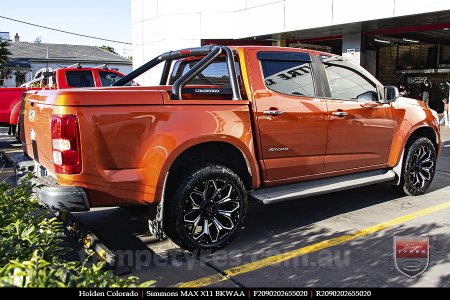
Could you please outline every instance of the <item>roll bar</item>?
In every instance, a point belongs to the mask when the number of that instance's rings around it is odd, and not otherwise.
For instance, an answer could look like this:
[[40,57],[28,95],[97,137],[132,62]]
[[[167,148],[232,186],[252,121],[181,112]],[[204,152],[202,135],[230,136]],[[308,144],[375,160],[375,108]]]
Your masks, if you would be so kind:
[[183,87],[188,83],[213,62],[218,57],[223,53],[225,53],[232,92],[232,100],[242,100],[237,78],[235,62],[233,53],[230,48],[223,46],[202,46],[204,47],[189,48],[176,51],[170,51],[162,54],[146,63],[122,78],[116,82],[113,86],[122,86],[126,84],[162,62],[166,62],[165,63],[160,82],[161,86],[167,84],[172,61],[183,58],[195,56],[205,56],[192,68],[186,73],[174,82],[172,89],[172,100],[183,100],[181,95]]

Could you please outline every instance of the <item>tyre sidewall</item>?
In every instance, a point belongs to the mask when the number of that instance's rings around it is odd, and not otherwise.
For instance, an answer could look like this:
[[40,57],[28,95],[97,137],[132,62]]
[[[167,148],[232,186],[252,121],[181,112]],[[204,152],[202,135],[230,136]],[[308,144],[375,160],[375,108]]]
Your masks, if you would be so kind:
[[[172,201],[175,201],[176,205],[175,214],[175,227],[179,241],[183,246],[189,250],[201,249],[202,250],[214,250],[222,248],[229,244],[233,240],[240,230],[245,219],[247,208],[247,196],[244,185],[239,177],[234,172],[227,168],[222,166],[205,166],[187,173],[187,178],[174,194]],[[228,181],[235,189],[238,194],[240,199],[239,218],[236,223],[234,228],[227,235],[216,242],[209,244],[200,244],[191,237],[184,226],[184,219],[183,210],[186,199],[188,199],[195,186],[201,182],[206,181],[211,179],[223,179]]]
[[[419,137],[414,140],[411,145],[408,149],[406,159],[404,163],[401,186],[403,184],[403,189],[406,194],[414,196],[423,194],[427,191],[431,184],[434,178],[435,174],[437,157],[436,150],[432,142],[427,138],[423,137]],[[409,171],[411,167],[412,159],[414,154],[417,149],[425,145],[431,148],[432,154],[432,159],[434,164],[431,173],[431,178],[426,183],[423,188],[418,188],[414,186],[409,175]]]

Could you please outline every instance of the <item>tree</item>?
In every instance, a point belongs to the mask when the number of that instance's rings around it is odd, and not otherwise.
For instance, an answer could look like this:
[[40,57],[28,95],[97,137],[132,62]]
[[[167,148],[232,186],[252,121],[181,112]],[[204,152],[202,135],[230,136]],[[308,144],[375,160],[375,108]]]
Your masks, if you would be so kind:
[[22,71],[19,69],[17,67],[14,73],[15,77],[16,85],[18,87],[24,83],[25,81],[27,72],[26,71]]
[[103,50],[114,54],[119,55],[116,51],[115,53],[115,49],[112,47],[104,45],[100,46],[99,48]]
[[4,40],[0,38],[0,81],[3,83],[5,79],[10,78],[11,74],[11,72],[7,70],[9,69],[4,68],[4,66],[7,62],[8,60],[8,56],[12,54],[8,49],[9,44],[8,41]]
[[12,78],[13,73],[11,69],[7,68],[0,68],[0,87],[4,85],[5,80]]
[[9,42],[0,38],[0,68],[1,70],[6,63],[7,63],[8,57],[8,56],[12,54],[8,49],[7,47],[10,45]]

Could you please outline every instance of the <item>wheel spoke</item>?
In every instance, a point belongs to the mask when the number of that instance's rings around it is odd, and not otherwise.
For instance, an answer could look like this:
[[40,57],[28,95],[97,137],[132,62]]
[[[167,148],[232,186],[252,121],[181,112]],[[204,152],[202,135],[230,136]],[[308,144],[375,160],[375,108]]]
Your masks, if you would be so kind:
[[215,183],[216,189],[211,197],[212,200],[214,200],[218,195],[222,193],[222,192],[225,188],[226,186],[224,181],[222,181],[224,185],[225,186],[223,186],[219,188],[216,181]]
[[230,230],[235,226],[233,221],[232,218],[232,213],[227,212],[225,211],[219,210],[218,212],[218,216],[219,215],[225,218],[230,224],[230,226],[223,226]]
[[[184,221],[188,223],[194,223],[196,219],[200,216],[201,212],[199,208],[195,208],[197,209],[192,209],[185,214],[184,217]],[[194,219],[188,218],[189,215],[193,215],[194,217]]]
[[425,164],[429,163],[433,165],[434,163],[431,159],[427,159],[422,161],[422,165]]
[[419,177],[417,173],[415,173],[414,176],[415,181],[413,183],[414,186],[418,186],[416,185],[420,183],[420,181]]
[[217,233],[215,239],[212,240],[212,242],[216,242],[219,239],[221,231],[224,229],[228,229],[227,228],[223,228],[225,227],[215,218],[213,218],[212,221],[216,229]]
[[217,205],[220,205],[226,203],[230,201],[232,201],[231,196],[233,190],[233,186],[232,188],[231,184],[227,184],[227,185],[223,187],[220,191],[220,193],[225,192],[228,187],[228,191],[224,197],[222,194],[223,198],[217,201]]
[[219,225],[221,229],[229,231],[233,229],[234,227],[234,226],[233,222],[230,221],[231,226],[227,226],[222,224],[217,218],[214,218],[213,221],[214,222],[218,224],[218,227]]
[[421,149],[421,155],[419,157],[420,160],[423,160],[423,157],[424,159],[426,155],[430,153],[427,152],[431,152],[430,150],[425,148],[425,146],[422,146]]
[[200,192],[196,190],[195,190],[191,192],[190,196],[191,204],[194,206],[192,207],[197,207],[199,208],[201,204],[201,202],[205,201],[204,194],[203,192]]
[[201,215],[199,215],[195,220],[191,231],[191,235],[194,239],[198,239],[195,237],[195,233],[198,226],[202,218],[201,219]]
[[424,169],[422,169],[420,173],[421,174],[424,176],[427,181],[431,179],[431,172],[427,171]]
[[218,190],[217,184],[215,180],[209,180],[206,182],[206,186],[204,192],[204,199],[207,200],[211,199],[217,192]]
[[204,235],[208,236],[211,239],[209,228],[209,222],[206,218],[204,221],[203,228],[202,228],[203,230],[201,236]]
[[226,209],[226,208],[218,210],[218,213],[225,213],[230,215],[238,209],[239,209],[240,205],[241,204],[237,201],[232,201],[228,203],[235,203],[235,207],[230,209]]
[[420,178],[420,187],[423,188],[426,182],[426,180],[425,176],[421,175],[423,174],[419,172],[418,175]]

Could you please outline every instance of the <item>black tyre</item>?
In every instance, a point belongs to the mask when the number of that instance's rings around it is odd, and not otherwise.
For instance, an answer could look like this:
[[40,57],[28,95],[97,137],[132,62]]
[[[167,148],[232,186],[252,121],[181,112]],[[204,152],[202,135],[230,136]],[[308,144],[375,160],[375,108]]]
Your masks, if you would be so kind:
[[434,177],[436,168],[436,150],[432,142],[428,138],[422,137],[416,137],[408,143],[409,145],[406,151],[405,155],[400,183],[398,186],[393,187],[402,194],[413,196],[424,194],[430,186]]
[[15,126],[14,124],[15,128],[16,129],[12,131],[14,132],[13,134],[15,138],[18,142],[21,142],[20,131],[20,127],[18,122]]
[[164,203],[164,233],[178,245],[184,249],[191,251],[196,250],[214,250],[222,248],[229,244],[236,236],[242,227],[247,213],[247,194],[243,183],[237,174],[225,166],[214,163],[207,163],[191,169],[173,180],[169,187],[173,192],[168,191],[168,195]]

